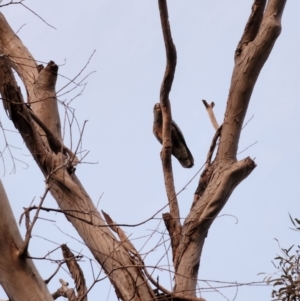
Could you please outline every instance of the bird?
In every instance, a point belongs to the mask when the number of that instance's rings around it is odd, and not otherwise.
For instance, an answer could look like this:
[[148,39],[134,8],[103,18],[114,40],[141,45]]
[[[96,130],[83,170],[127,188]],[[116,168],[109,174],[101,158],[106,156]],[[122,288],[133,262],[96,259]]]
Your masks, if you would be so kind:
[[[172,148],[172,155],[177,158],[177,159],[184,168],[191,168],[194,164],[194,160],[192,155],[186,143],[183,135],[180,129],[176,123],[172,120],[171,130]],[[161,144],[163,139],[162,134],[162,113],[161,108],[159,103],[155,103],[153,111],[154,115],[153,130],[154,135]]]

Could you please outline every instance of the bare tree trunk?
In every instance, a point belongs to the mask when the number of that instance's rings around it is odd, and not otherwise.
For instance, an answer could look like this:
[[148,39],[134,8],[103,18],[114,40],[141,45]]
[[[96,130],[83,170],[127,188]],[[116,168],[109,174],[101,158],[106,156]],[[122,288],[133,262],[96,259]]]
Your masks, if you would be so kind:
[[0,182],[0,255],[0,285],[2,286],[10,300],[21,301],[53,301],[53,299],[40,275],[31,259],[21,256],[20,251],[22,249],[24,242],[19,231],[17,224],[1,181]]
[[241,40],[238,45],[235,57],[235,62],[223,125],[220,134],[220,140],[216,158],[212,161],[207,162],[207,166],[200,178],[199,184],[195,194],[192,208],[185,220],[182,230],[181,240],[176,253],[175,264],[176,275],[175,280],[175,292],[183,292],[194,297],[195,292],[201,254],[205,238],[212,223],[229,198],[236,186],[250,174],[256,165],[252,159],[248,158],[240,161],[236,160],[239,139],[244,119],[253,89],[259,74],[271,51],[275,42],[281,31],[281,17],[285,6],[286,0],[269,0],[266,8],[266,0],[255,0],[252,8],[252,12],[250,16]]

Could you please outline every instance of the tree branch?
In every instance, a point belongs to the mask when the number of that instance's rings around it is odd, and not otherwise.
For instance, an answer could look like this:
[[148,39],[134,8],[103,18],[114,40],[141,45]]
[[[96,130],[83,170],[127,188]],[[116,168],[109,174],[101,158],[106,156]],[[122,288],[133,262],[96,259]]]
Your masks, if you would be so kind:
[[46,183],[46,188],[44,194],[41,198],[40,204],[39,205],[37,209],[33,220],[26,232],[24,244],[22,248],[20,249],[19,254],[20,257],[26,257],[28,250],[29,243],[31,236],[33,228],[38,218],[40,210],[45,199],[50,189],[49,184],[50,183]]
[[169,99],[169,95],[172,85],[176,67],[177,56],[176,55],[176,49],[172,39],[168,16],[168,12],[166,0],[158,0],[161,24],[163,33],[167,59],[165,72],[160,91],[160,106],[162,113],[163,126],[162,129],[162,146],[161,157],[163,169],[166,191],[168,198],[171,216],[174,220],[174,226],[173,231],[170,235],[172,242],[172,246],[174,247],[173,252],[174,253],[179,243],[181,230],[179,207],[175,190],[173,173],[172,168],[171,153],[172,155],[172,142],[171,135],[172,119],[171,108]]
[[[236,59],[231,82],[221,137],[217,155],[218,160],[226,159],[235,161],[238,147],[238,143],[243,123],[251,96],[256,82],[260,72],[270,53],[281,30],[281,17],[285,6],[286,0],[269,0],[258,31],[253,41],[243,44],[243,50]],[[256,22],[259,22],[260,18],[255,18]]]
[[64,259],[66,260],[66,264],[75,284],[77,293],[77,300],[83,301],[87,301],[87,289],[83,272],[76,260],[74,255],[71,251],[67,246],[68,245],[64,244],[61,247]]
[[208,113],[210,119],[213,126],[216,131],[219,129],[219,126],[216,119],[213,111],[213,107],[215,106],[215,103],[213,102],[210,104],[207,103],[206,100],[202,100],[203,103]]
[[68,301],[78,301],[79,299],[77,298],[73,289],[69,288],[68,287],[69,284],[62,279],[59,279],[59,280],[62,285],[57,291],[52,294],[53,299],[55,300],[60,297],[64,297],[68,299]]
[[[126,301],[151,300],[153,292],[150,286],[132,264],[131,257],[122,245],[118,243],[108,227],[93,227],[94,221],[100,225],[106,224],[87,193],[74,173],[68,170],[68,164],[61,153],[56,154],[51,149],[46,140],[42,141],[41,137],[44,133],[41,128],[39,131],[28,110],[30,109],[23,103],[22,96],[14,80],[13,76],[9,78],[5,85],[2,78],[6,78],[7,72],[11,75],[11,69],[3,63],[5,58],[1,56],[0,77],[0,86],[2,98],[8,100],[13,121],[25,142],[33,157],[39,166],[46,179],[51,178],[52,181],[50,191],[62,211],[74,210],[74,217],[65,216],[70,221],[105,272],[110,275],[110,279],[121,299]],[[2,14],[0,14],[0,48],[6,55],[24,83],[33,112],[57,138],[61,137],[55,89],[57,66],[51,61],[39,74],[34,60],[26,48],[12,31]],[[48,110],[52,111],[51,118],[45,118],[44,112]],[[89,223],[84,222],[79,219],[87,220]],[[91,213],[86,216],[86,212]]]

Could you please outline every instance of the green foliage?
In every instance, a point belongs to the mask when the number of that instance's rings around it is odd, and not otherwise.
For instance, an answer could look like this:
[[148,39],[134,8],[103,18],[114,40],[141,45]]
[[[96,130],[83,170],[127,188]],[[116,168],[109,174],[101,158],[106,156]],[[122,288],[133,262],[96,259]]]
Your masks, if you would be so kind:
[[[273,264],[277,270],[275,274],[276,276],[267,277],[263,280],[268,284],[272,283],[274,288],[272,292],[272,301],[280,300],[281,301],[300,301],[300,248],[299,244],[295,249],[293,244],[289,249],[280,248],[282,254],[274,258]],[[300,232],[300,220],[294,219],[290,215],[290,218],[294,227],[292,230]]]

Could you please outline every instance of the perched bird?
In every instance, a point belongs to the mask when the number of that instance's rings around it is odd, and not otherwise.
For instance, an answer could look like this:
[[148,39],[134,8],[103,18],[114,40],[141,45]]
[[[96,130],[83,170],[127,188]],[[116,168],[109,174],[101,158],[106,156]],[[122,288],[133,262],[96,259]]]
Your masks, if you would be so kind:
[[[176,123],[172,120],[171,132],[172,146],[172,154],[177,158],[181,165],[185,168],[191,168],[194,164],[194,160],[192,154],[188,148],[183,135],[180,129]],[[153,132],[158,141],[162,144],[162,113],[161,108],[159,103],[155,103],[153,111],[154,111],[154,115]]]

